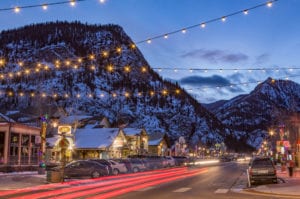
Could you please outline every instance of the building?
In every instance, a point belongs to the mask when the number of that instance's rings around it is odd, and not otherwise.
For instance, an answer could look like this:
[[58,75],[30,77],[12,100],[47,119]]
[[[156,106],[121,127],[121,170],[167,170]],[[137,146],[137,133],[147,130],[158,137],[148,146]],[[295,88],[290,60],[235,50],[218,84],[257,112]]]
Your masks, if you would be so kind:
[[133,128],[122,128],[122,132],[123,130],[126,137],[126,138],[129,150],[129,154],[127,155],[143,155],[148,153],[148,143],[149,137],[145,129]]
[[166,156],[170,155],[170,144],[168,136],[164,133],[156,132],[153,133],[148,136],[150,137],[149,140],[148,153],[151,155]]
[[40,134],[41,128],[28,125],[16,122],[10,118],[0,113],[0,167],[4,168],[8,166],[11,167],[37,166],[41,157],[40,147],[41,139]]
[[117,158],[126,157],[128,154],[128,147],[126,138],[123,130],[118,128],[86,128],[82,129],[78,129],[74,134],[74,138],[75,140],[74,145],[75,159],[101,158],[105,159],[112,158]]

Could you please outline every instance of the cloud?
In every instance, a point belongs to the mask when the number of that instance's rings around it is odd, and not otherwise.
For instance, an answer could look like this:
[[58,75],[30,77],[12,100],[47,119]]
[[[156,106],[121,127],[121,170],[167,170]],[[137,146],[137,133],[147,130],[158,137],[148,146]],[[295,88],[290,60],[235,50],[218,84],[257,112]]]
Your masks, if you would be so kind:
[[202,49],[198,49],[184,54],[180,57],[186,58],[190,58],[189,57],[197,59],[202,59],[208,61],[212,63],[224,62],[229,63],[235,63],[248,60],[249,57],[246,55],[242,53],[229,53],[225,51],[221,50],[212,50]]
[[265,63],[269,60],[270,56],[269,54],[265,53],[262,54],[256,57],[255,65],[256,64],[261,64]]
[[230,85],[230,81],[225,78],[221,76],[216,75],[212,75],[214,76],[208,77],[194,76],[190,76],[182,78],[179,82],[184,85],[199,86],[215,86],[226,85]]
[[[208,77],[194,76],[190,76],[183,78],[179,80],[179,83],[183,85],[187,85],[191,86],[191,88],[203,87],[203,88],[207,87],[211,87],[211,88],[215,94],[215,96],[221,97],[222,96],[235,96],[235,95],[240,93],[245,92],[239,84],[232,84],[230,80],[221,76],[217,75],[215,75]],[[219,85],[221,89],[216,88],[218,87]],[[234,78],[238,78],[236,75]],[[204,101],[208,101],[207,99]],[[212,99],[208,100],[211,101]]]

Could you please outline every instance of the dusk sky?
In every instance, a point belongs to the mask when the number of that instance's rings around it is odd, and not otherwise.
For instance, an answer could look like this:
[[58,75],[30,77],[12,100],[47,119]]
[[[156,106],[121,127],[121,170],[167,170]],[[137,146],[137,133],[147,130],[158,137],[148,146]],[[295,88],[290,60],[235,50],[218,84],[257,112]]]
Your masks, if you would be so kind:
[[[22,9],[17,14],[12,10],[4,10],[18,6],[37,5],[47,3],[62,2],[66,0],[1,0],[0,5],[0,31],[16,28],[35,23],[54,21],[79,21],[90,24],[119,24],[135,43],[178,30],[178,33],[172,34],[166,39],[162,37],[155,39],[149,44],[145,42],[138,43],[137,45],[150,65],[165,79],[177,81],[201,102],[206,103],[222,99],[229,99],[238,95],[248,93],[256,87],[258,81],[263,81],[270,77],[277,79],[288,79],[300,83],[300,66],[299,62],[300,44],[300,28],[299,24],[300,16],[300,0],[276,0],[271,7],[263,6],[250,10],[247,15],[240,13],[226,18],[225,22],[219,20],[206,24],[205,29],[199,26],[189,29],[184,34],[180,30],[185,28],[205,22],[265,3],[268,0],[156,0],[107,0],[103,3],[98,0],[89,0],[78,2],[73,8],[70,3],[50,6],[45,11],[41,7]],[[272,70],[262,70],[265,68],[272,68]],[[225,85],[233,86],[221,87]]]

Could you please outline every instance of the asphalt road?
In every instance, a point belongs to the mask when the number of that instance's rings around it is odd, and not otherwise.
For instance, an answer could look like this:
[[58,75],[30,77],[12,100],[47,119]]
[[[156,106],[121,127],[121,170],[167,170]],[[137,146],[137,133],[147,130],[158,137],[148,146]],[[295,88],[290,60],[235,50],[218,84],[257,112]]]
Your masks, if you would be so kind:
[[[252,199],[256,199],[277,198],[272,196],[254,195],[242,193],[241,190],[247,186],[247,178],[244,177],[247,164],[243,164],[234,162],[230,162],[221,164],[208,166],[208,171],[204,173],[188,178],[184,178],[184,179],[159,185],[158,186],[150,187],[119,196],[113,198],[122,199],[157,199],[168,199],[172,198],[177,199],[214,199],[218,198],[223,199],[243,199],[247,198]],[[198,169],[196,168],[190,168],[193,169]]]
[[[61,199],[72,198],[82,198],[96,199],[105,198],[128,199],[205,199],[212,199],[219,198],[234,199],[243,198],[256,199],[277,198],[274,196],[268,196],[247,194],[241,190],[247,186],[247,179],[245,176],[246,163],[229,162],[227,163],[220,163],[213,165],[207,165],[177,168],[173,168],[132,174],[127,174],[116,176],[110,176],[97,179],[73,180],[63,183],[57,183],[33,185],[38,182],[28,178],[26,183],[33,183],[30,187],[12,190],[2,190],[0,193],[0,198],[51,198]],[[24,180],[25,177],[15,175],[14,180]]]

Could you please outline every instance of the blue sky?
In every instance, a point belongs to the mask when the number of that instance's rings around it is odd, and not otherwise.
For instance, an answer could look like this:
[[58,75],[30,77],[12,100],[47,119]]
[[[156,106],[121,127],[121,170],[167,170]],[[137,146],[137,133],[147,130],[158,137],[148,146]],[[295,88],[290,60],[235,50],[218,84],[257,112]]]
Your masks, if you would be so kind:
[[[163,68],[156,71],[163,77],[173,81],[177,81],[201,102],[207,103],[222,99],[229,99],[237,95],[249,93],[258,83],[244,84],[250,82],[264,81],[267,77],[287,79],[300,83],[300,70],[286,70],[277,68],[299,68],[300,36],[300,27],[298,22],[300,18],[299,8],[300,0],[280,0],[275,2],[271,8],[265,6],[252,10],[246,15],[240,14],[227,18],[225,22],[219,21],[209,23],[205,28],[197,27],[189,30],[184,34],[180,32],[170,35],[168,39],[160,38],[153,40],[150,45],[146,42],[137,45],[152,68]],[[45,11],[40,8],[23,9],[17,14],[12,11],[0,11],[0,31],[15,28],[34,23],[62,20],[73,21],[77,20],[85,23],[96,24],[117,24],[123,27],[126,33],[136,42],[142,41],[155,36],[167,33],[197,24],[267,2],[267,0],[155,0],[107,0],[103,3],[99,3],[99,0],[87,0],[77,3],[74,8],[67,4],[51,6]],[[0,2],[0,8],[6,8],[47,3],[59,2],[60,0],[9,0]],[[262,68],[273,68],[263,72]],[[170,69],[183,69],[176,72]],[[204,70],[194,70],[191,73],[190,68]],[[261,70],[247,70],[257,68]],[[233,86],[222,87],[229,84]]]

